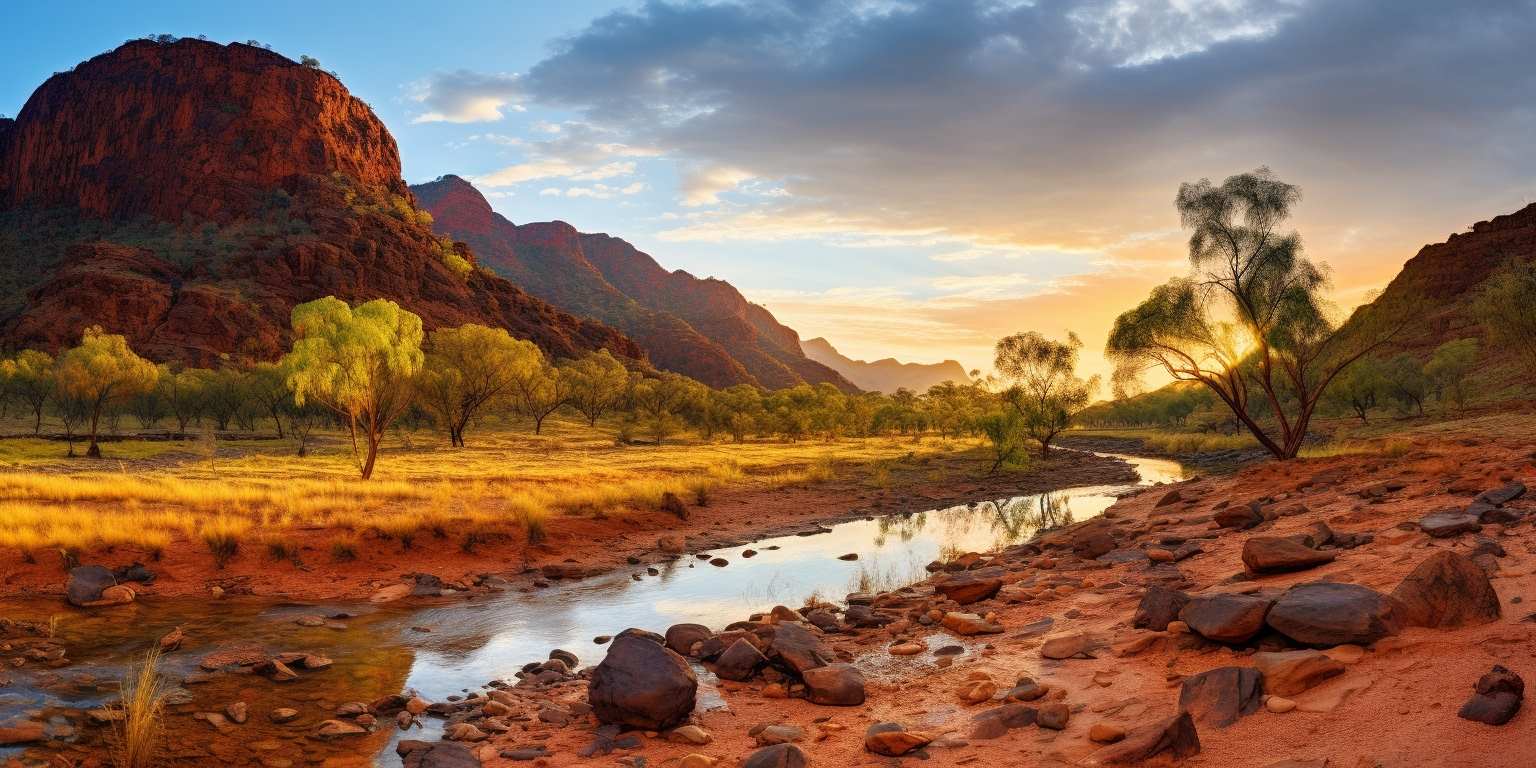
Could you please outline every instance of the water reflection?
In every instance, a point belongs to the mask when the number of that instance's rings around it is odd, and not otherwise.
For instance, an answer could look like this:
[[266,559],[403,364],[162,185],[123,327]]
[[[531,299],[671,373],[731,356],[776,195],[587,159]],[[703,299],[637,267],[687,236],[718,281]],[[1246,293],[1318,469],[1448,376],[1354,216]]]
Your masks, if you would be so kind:
[[[840,601],[847,592],[888,590],[923,578],[928,562],[972,551],[984,552],[1023,542],[1040,532],[1100,514],[1126,486],[1091,486],[835,525],[827,534],[754,541],[755,558],[742,558],[743,546],[714,551],[730,563],[723,569],[693,557],[657,566],[661,574],[634,580],[628,570],[526,593],[517,592],[420,608],[379,609],[353,606],[278,606],[251,602],[149,601],[122,609],[73,615],[65,630],[71,657],[81,663],[65,671],[116,679],[118,666],[173,627],[185,624],[194,646],[170,657],[172,675],[184,675],[206,647],[238,640],[255,642],[273,650],[309,649],[336,658],[336,671],[317,674],[311,691],[306,684],[282,689],[315,698],[317,704],[372,697],[410,687],[436,700],[512,676],[526,662],[545,658],[550,648],[565,648],[590,664],[603,654],[592,638],[634,626],[660,631],[674,623],[695,622],[718,627],[778,604],[800,605],[811,596]],[[0,722],[21,716],[40,705],[93,706],[111,694],[61,696],[30,680],[0,689]],[[1184,472],[1175,462],[1127,457],[1146,483],[1177,480]],[[299,614],[360,612],[345,630],[301,628],[292,622]],[[220,708],[238,692],[219,684],[194,687],[198,709]],[[48,606],[31,606],[32,618],[47,619]],[[271,686],[251,685],[242,690],[268,690]],[[838,559],[856,552],[856,561]]]

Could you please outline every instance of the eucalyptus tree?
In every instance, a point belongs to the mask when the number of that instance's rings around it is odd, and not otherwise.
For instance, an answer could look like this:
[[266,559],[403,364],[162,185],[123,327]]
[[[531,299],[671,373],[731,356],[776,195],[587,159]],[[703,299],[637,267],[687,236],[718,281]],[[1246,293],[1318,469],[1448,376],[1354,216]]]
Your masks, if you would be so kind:
[[134,353],[123,335],[106,334],[100,326],[91,326],[84,331],[80,345],[64,351],[54,363],[55,384],[61,395],[79,405],[81,413],[88,422],[89,442],[87,457],[100,457],[101,453],[97,440],[100,418],[107,409],[126,402],[154,387],[158,376],[158,370],[154,364]]
[[543,363],[542,353],[531,341],[513,339],[505,329],[472,324],[436,330],[430,335],[425,366],[417,384],[422,406],[432,413],[448,430],[452,446],[463,447],[466,427],[483,408],[512,396],[515,385],[533,375]]
[[1067,342],[1058,342],[1035,332],[1013,334],[998,341],[995,348],[994,367],[1007,385],[1001,396],[1020,417],[1019,429],[1039,443],[1042,458],[1049,456],[1051,442],[1070,426],[1076,414],[1086,407],[1098,385],[1098,377],[1084,379],[1077,377],[1076,368],[1082,343],[1075,334],[1069,334]]
[[358,465],[363,480],[372,477],[380,443],[387,427],[412,404],[414,381],[424,362],[422,323],[420,317],[387,300],[377,299],[353,307],[332,296],[295,306],[290,315],[295,337],[293,348],[281,361],[297,408],[315,401],[340,415],[347,422],[356,458],[358,430],[362,430],[366,449]]
[[1174,201],[1184,227],[1192,231],[1188,246],[1191,273],[1154,288],[1147,300],[1116,318],[1105,352],[1116,365],[1116,382],[1135,381],[1147,370],[1160,369],[1175,380],[1200,382],[1212,391],[1266,450],[1278,458],[1294,458],[1304,442],[1310,421],[1331,381],[1344,369],[1385,342],[1395,331],[1367,324],[1346,335],[1336,332],[1323,296],[1327,281],[1324,269],[1304,257],[1299,234],[1282,228],[1300,197],[1300,188],[1280,181],[1265,167],[1252,172],[1231,176],[1218,186],[1207,180],[1182,184]]

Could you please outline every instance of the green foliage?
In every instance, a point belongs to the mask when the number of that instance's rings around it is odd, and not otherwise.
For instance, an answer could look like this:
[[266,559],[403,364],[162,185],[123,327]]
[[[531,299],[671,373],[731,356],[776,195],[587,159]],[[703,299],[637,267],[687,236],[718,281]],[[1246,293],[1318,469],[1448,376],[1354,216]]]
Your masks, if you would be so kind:
[[415,377],[424,362],[422,320],[390,300],[376,299],[353,308],[333,296],[295,306],[290,316],[295,335],[294,347],[281,362],[296,405],[303,407],[307,401],[317,402],[345,417],[354,436],[358,427],[363,428],[367,449],[359,469],[364,480],[370,478],[380,442],[387,426],[411,405]]
[[504,329],[468,324],[459,327],[440,329],[431,334],[424,367],[417,381],[418,401],[448,430],[452,446],[464,446],[463,435],[470,421],[486,406],[509,399],[517,384],[541,372],[543,357],[537,346],[528,341],[513,339]]
[[1011,335],[996,342],[994,367],[1009,385],[1002,397],[1020,417],[1022,430],[1039,443],[1042,456],[1048,456],[1052,439],[1071,425],[1075,414],[1085,408],[1098,384],[1097,377],[1084,380],[1077,377],[1075,369],[1082,344],[1075,334],[1070,334],[1067,342],[1056,342],[1034,332]]
[[992,452],[993,462],[987,474],[994,474],[999,468],[1016,464],[1025,456],[1026,436],[1022,418],[1014,409],[990,412],[979,420],[980,429],[987,439]]
[[1105,353],[1116,366],[1115,387],[1123,392],[1147,370],[1159,368],[1176,380],[1198,382],[1210,389],[1267,451],[1280,458],[1294,457],[1302,446],[1312,416],[1330,382],[1349,365],[1384,342],[1396,330],[1370,329],[1357,338],[1340,339],[1328,318],[1322,293],[1326,285],[1324,270],[1303,257],[1298,234],[1280,230],[1300,196],[1299,188],[1279,181],[1267,168],[1230,177],[1218,186],[1207,180],[1181,185],[1175,203],[1183,225],[1192,232],[1188,247],[1192,274],[1155,288],[1146,301],[1117,317]]
[[1448,402],[1456,407],[1458,412],[1464,412],[1469,398],[1469,389],[1467,378],[1476,365],[1479,348],[1478,341],[1472,337],[1445,342],[1437,348],[1424,368],[1424,373],[1433,383],[1442,403]]
[[1352,413],[1364,423],[1368,421],[1369,412],[1377,407],[1379,400],[1386,399],[1386,383],[1380,363],[1373,359],[1362,359],[1334,378],[1327,389],[1326,398],[1334,406]]
[[1514,351],[1528,372],[1536,371],[1536,264],[1513,262],[1503,267],[1485,282],[1473,301],[1472,309],[1493,345]]
[[570,389],[570,405],[587,419],[589,426],[594,425],[602,415],[620,405],[630,385],[630,374],[625,365],[605,349],[588,353],[578,360],[568,362],[563,366]]
[[1387,398],[1396,403],[1400,410],[1406,412],[1413,411],[1422,416],[1424,412],[1423,404],[1431,389],[1431,382],[1418,360],[1408,353],[1400,353],[1381,364],[1381,374],[1383,381],[1383,390]]
[[100,449],[97,440],[100,418],[107,408],[126,402],[154,387],[159,371],[153,364],[134,353],[123,336],[107,334],[98,326],[91,326],[84,332],[80,345],[67,350],[55,361],[54,372],[55,384],[62,396],[84,408],[88,414],[90,442],[87,455],[100,456]]

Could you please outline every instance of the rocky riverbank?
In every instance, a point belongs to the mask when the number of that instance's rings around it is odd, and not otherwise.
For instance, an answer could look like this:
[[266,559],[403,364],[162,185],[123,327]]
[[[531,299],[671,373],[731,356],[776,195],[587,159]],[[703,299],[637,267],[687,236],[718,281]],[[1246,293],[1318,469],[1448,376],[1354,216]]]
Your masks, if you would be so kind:
[[1244,465],[1270,458],[1270,454],[1257,446],[1253,448],[1177,453],[1156,450],[1140,438],[1093,435],[1070,434],[1058,438],[1057,443],[1062,447],[1076,450],[1148,456],[1175,460],[1187,466],[1213,472],[1230,472]]

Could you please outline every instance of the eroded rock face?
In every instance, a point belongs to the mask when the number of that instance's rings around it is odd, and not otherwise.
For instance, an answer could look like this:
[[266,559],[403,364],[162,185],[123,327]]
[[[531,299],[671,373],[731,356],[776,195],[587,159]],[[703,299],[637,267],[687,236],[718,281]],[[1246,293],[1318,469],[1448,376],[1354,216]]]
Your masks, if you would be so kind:
[[1182,683],[1179,700],[1179,709],[1192,715],[1199,724],[1225,728],[1244,715],[1257,711],[1263,705],[1264,677],[1258,670],[1247,667],[1221,667],[1188,677]]
[[[51,78],[34,93],[0,142],[0,210],[15,214],[7,225],[50,234],[27,254],[0,253],[0,279],[29,290],[0,297],[0,335],[9,344],[53,350],[77,343],[82,330],[93,323],[126,336],[135,350],[152,358],[210,367],[226,353],[239,360],[274,359],[289,343],[289,311],[297,303],[332,295],[353,302],[387,297],[422,317],[427,330],[471,322],[506,328],[560,358],[599,348],[639,361],[645,355],[635,343],[607,325],[570,316],[499,278],[473,269],[462,275],[447,264],[446,254],[473,265],[476,256],[465,247],[442,242],[413,210],[414,198],[402,180],[395,142],[373,112],[331,75],[260,48],[187,39],[170,44],[136,40]],[[43,227],[49,210],[65,210],[67,226]],[[131,218],[148,222],[130,231],[122,223]]]
[[659,643],[641,636],[620,634],[610,645],[606,656],[593,672],[588,695],[593,711],[601,722],[651,730],[662,730],[682,724],[694,708],[697,686],[696,676],[685,660]]
[[1183,592],[1171,589],[1154,583],[1147,588],[1133,616],[1133,626],[1157,631],[1165,631],[1169,622],[1177,620],[1181,611],[1189,601],[1189,596]]
[[1135,765],[1165,753],[1175,758],[1185,758],[1200,753],[1201,747],[1194,719],[1189,712],[1182,712],[1172,718],[1153,722],[1131,730],[1121,741],[1100,749],[1089,756],[1085,761],[1085,765],[1098,766]]
[[1255,666],[1263,676],[1264,689],[1270,694],[1288,697],[1304,692],[1326,680],[1344,673],[1346,665],[1314,649],[1294,651],[1256,653],[1253,658]]
[[993,597],[1002,588],[1002,580],[996,575],[963,573],[934,582],[934,587],[939,593],[961,605],[967,605]]
[[1400,619],[1390,598],[1363,586],[1342,583],[1314,582],[1292,587],[1277,600],[1265,619],[1268,625],[1300,644],[1322,648],[1345,644],[1369,644],[1399,631]]
[[803,675],[803,681],[807,687],[808,699],[815,704],[830,706],[857,706],[864,703],[866,694],[865,679],[858,669],[850,665],[840,663],[808,670]]
[[1391,594],[1399,604],[1403,623],[1414,626],[1450,628],[1496,621],[1502,615],[1499,598],[1486,572],[1469,558],[1450,551],[1441,551],[1431,556],[1413,570]]

